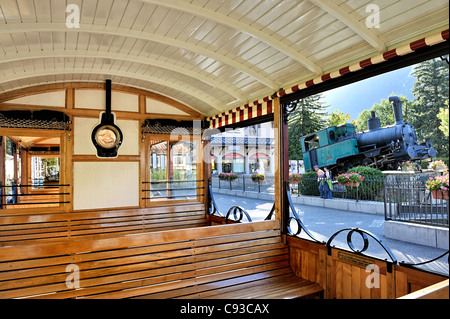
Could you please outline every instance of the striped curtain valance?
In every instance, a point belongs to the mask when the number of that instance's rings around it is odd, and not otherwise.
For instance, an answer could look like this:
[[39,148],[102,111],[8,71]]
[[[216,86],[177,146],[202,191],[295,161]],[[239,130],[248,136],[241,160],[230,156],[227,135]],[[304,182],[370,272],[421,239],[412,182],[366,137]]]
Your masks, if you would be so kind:
[[449,28],[439,33],[428,37],[426,37],[402,46],[377,55],[371,58],[363,60],[357,63],[341,68],[338,70],[315,78],[305,82],[280,91],[272,95],[245,105],[227,111],[208,118],[210,128],[216,128],[236,123],[267,114],[273,113],[272,100],[295,92],[341,76],[350,72],[355,72],[373,65],[387,61],[398,56],[406,55],[426,46],[432,46],[443,42],[449,39]]

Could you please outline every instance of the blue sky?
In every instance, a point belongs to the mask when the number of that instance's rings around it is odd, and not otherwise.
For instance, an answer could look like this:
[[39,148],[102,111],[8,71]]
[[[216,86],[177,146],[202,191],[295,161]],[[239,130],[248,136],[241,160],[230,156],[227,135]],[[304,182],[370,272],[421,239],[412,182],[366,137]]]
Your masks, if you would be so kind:
[[404,96],[411,100],[415,97],[411,93],[416,80],[411,74],[414,66],[410,66],[358,82],[323,93],[325,105],[331,105],[327,112],[331,113],[336,109],[345,114],[350,113],[352,120],[356,120],[361,112],[365,109],[370,109],[376,103],[380,103],[382,99],[388,99],[389,96],[394,95]]

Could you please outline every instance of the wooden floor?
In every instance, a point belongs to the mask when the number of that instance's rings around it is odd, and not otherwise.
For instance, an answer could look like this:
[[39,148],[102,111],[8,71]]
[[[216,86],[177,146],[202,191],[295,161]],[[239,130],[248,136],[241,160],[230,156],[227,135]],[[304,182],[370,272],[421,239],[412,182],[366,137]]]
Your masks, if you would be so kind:
[[[293,299],[309,297],[321,297],[323,289],[316,283],[296,277],[289,268],[253,275],[244,276],[236,279],[215,283],[220,288],[195,294],[189,294],[178,298],[224,299]],[[278,276],[273,276],[276,274],[283,274]]]

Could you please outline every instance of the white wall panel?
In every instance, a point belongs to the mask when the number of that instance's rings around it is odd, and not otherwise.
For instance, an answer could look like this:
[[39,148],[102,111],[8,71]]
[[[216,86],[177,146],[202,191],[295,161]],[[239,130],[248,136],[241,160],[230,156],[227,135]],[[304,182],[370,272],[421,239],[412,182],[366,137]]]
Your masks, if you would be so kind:
[[73,200],[74,210],[110,208],[129,207],[139,206],[139,162],[75,162],[73,166],[74,179],[73,182]]
[[146,101],[146,112],[149,113],[162,114],[183,115],[190,115],[174,107],[162,102],[147,98]]
[[[105,106],[106,92],[103,90],[80,90],[75,90],[75,108],[95,109],[100,110],[105,110]],[[139,112],[139,99],[138,95],[119,92],[114,92],[114,90],[111,94],[111,109],[114,111],[118,111]]]
[[[74,155],[96,155],[96,149],[92,142],[91,137],[92,131],[100,121],[98,118],[84,118],[74,117],[74,149],[73,151]],[[131,120],[117,120],[116,122],[123,134],[123,142],[119,149],[118,155],[139,155],[140,144],[139,133],[139,121]]]
[[41,106],[64,107],[65,107],[65,90],[59,91],[46,93],[36,94],[23,97],[7,101],[8,103],[28,105]]

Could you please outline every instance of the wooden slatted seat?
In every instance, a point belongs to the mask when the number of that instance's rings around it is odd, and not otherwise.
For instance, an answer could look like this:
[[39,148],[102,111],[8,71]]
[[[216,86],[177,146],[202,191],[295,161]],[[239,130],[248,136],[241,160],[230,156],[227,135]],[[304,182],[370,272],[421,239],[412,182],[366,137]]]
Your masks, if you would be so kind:
[[[289,265],[288,247],[281,241],[279,220],[262,222],[205,227],[192,229],[173,230],[108,238],[74,240],[66,242],[42,243],[0,248],[0,298],[260,298],[296,298],[320,294],[322,290],[318,284],[296,277],[292,272]],[[71,273],[69,269],[79,269],[79,289],[66,285],[66,279],[77,273]]]
[[67,213],[63,212],[23,212],[3,211],[0,217],[0,246],[17,245],[40,242],[60,241],[85,238],[98,238],[154,231],[204,226],[208,224],[202,203],[186,203],[182,205],[167,205],[163,207],[156,207],[135,209],[93,211],[87,211]]

